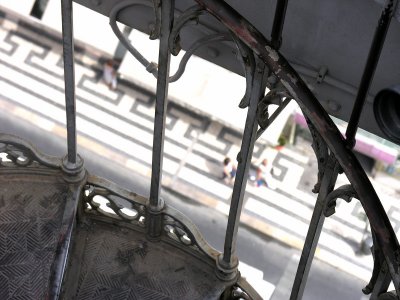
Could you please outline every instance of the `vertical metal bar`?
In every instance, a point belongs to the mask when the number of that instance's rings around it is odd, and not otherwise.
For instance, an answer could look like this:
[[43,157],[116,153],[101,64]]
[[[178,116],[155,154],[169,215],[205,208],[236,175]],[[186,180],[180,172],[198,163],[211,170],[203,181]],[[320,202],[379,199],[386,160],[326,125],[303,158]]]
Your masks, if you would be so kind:
[[367,96],[380,56],[390,23],[392,17],[397,5],[398,0],[388,0],[383,8],[374,36],[368,56],[356,98],[346,132],[346,137],[348,145],[352,148],[355,144],[355,137],[357,130],[359,121]]
[[338,174],[338,165],[334,157],[330,156],[325,169],[316,203],[310,223],[303,249],[300,259],[294,282],[290,298],[290,300],[298,300],[302,299],[308,276],[322,229],[325,219],[323,212],[325,207],[327,195],[333,190]]
[[277,50],[279,49],[282,43],[282,35],[283,27],[285,19],[288,0],[277,0],[275,14],[272,28],[271,39],[272,46]]
[[169,36],[172,28],[174,8],[174,0],[164,0],[161,4],[161,19],[160,42],[158,66],[159,64],[157,83],[154,127],[153,144],[152,163],[152,169],[150,193],[149,206],[149,217],[147,225],[148,234],[151,238],[155,238],[160,235],[162,226],[160,218],[156,215],[163,209],[163,202],[160,198],[161,181],[162,177],[163,154],[165,134],[165,124],[166,118],[169,74],[170,62],[170,53],[168,45]]
[[236,250],[236,244],[237,234],[245,189],[247,181],[247,177],[251,158],[256,138],[257,124],[257,109],[258,103],[263,94],[263,79],[265,66],[258,58],[254,76],[252,90],[250,98],[250,104],[248,110],[241,148],[238,158],[238,165],[237,172],[234,184],[229,214],[222,260],[218,262],[225,267],[225,269],[230,270],[230,268],[234,274],[236,271],[236,258],[235,254]]
[[51,272],[47,294],[45,299],[50,300],[60,299],[60,295],[61,293],[63,280],[66,272],[67,265],[69,254],[70,256],[71,243],[73,236],[74,225],[76,221],[76,218],[78,203],[81,198],[82,185],[73,185],[68,192],[67,200],[65,204],[64,213],[59,233],[55,257],[51,268]]
[[77,161],[77,151],[76,128],[76,110],[75,87],[74,57],[73,23],[72,0],[61,0],[62,18],[63,51],[64,67],[65,100],[66,104],[67,141],[67,159],[68,163],[74,165]]

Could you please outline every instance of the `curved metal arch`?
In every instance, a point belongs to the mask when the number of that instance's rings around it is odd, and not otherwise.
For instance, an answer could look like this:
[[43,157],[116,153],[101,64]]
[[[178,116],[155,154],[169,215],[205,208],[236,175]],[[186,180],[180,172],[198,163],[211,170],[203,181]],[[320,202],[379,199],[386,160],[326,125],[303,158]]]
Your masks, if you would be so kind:
[[148,3],[146,1],[130,0],[127,0],[120,2],[114,6],[111,10],[109,18],[109,23],[114,33],[120,41],[133,56],[145,67],[147,71],[153,74],[153,76],[157,77],[157,64],[154,62],[150,62],[134,47],[127,40],[118,27],[117,23],[117,19],[119,12],[127,7],[132,6],[137,6],[139,5],[144,6],[148,6]]
[[204,12],[204,8],[203,8],[198,5],[193,5],[183,12],[178,18],[171,31],[169,41],[169,47],[171,54],[175,55],[175,56],[179,54],[180,50],[182,49],[180,45],[180,31],[188,22],[193,20],[197,20],[200,15]]
[[337,159],[352,184],[359,197],[373,230],[380,233],[376,238],[378,244],[384,255],[398,295],[400,295],[400,270],[399,266],[400,256],[400,246],[389,220],[376,192],[352,151],[346,146],[345,141],[334,123],[302,79],[290,65],[283,55],[274,49],[272,44],[253,26],[237,12],[226,3],[219,0],[195,0],[229,29],[250,48],[254,51],[280,80],[300,106],[312,123],[322,134],[325,141]]
[[325,206],[324,213],[327,218],[335,213],[336,201],[339,197],[349,203],[354,198],[358,198],[357,194],[351,184],[347,184],[340,187],[329,193],[326,198],[326,208]]
[[[246,89],[243,97],[239,104],[240,109],[248,106],[251,92],[252,76],[255,66],[254,56],[247,46],[234,36],[228,33],[216,33],[202,38],[191,45],[182,58],[175,74],[169,77],[169,83],[175,82],[180,79],[184,72],[187,64],[192,55],[200,48],[210,43],[224,41],[233,41],[240,52],[246,80]],[[146,69],[150,73],[157,79],[158,73],[158,68],[157,63],[148,61],[126,38],[119,29],[117,23],[117,18],[120,11],[131,6],[146,6],[150,7],[146,1],[138,0],[125,0],[115,5],[110,12],[109,21],[111,27],[114,33],[120,41],[126,48]],[[180,39],[179,36],[180,30],[190,21],[198,18],[204,10],[199,5],[194,5],[182,13],[177,20],[172,29],[169,39],[169,47],[172,54],[176,55],[180,52],[181,48],[179,44]],[[154,29],[150,35],[150,39],[156,39],[159,35],[159,28],[160,24],[159,15],[159,9],[157,6],[160,0],[153,0],[156,19],[156,24]]]
[[169,81],[170,83],[175,82],[182,76],[185,70],[187,64],[189,60],[196,50],[208,44],[215,42],[225,41],[229,41],[231,38],[229,34],[225,33],[219,33],[207,36],[206,36],[200,39],[191,45],[182,58],[179,65],[177,70],[174,75],[170,76]]

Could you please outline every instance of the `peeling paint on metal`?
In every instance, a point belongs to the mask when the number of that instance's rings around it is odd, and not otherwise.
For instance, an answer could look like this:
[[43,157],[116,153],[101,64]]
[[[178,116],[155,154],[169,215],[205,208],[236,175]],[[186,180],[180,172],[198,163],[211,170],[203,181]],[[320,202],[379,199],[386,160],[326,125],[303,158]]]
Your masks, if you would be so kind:
[[265,47],[266,51],[267,49],[268,55],[273,61],[278,62],[279,58],[279,56],[278,52],[274,50],[274,49],[267,45]]

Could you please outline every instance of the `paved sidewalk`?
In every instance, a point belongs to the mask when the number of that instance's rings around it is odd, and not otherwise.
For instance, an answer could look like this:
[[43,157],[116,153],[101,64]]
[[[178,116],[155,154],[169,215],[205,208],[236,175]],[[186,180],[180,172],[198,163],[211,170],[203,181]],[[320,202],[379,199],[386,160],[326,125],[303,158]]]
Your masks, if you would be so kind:
[[[154,106],[154,94],[127,82],[121,82],[116,91],[110,91],[101,80],[101,65],[107,58],[102,52],[85,45],[78,45],[76,67],[78,144],[123,165],[144,176],[150,176]],[[26,22],[20,22],[9,15],[2,14],[0,9],[0,109],[42,128],[55,135],[65,137],[65,123],[62,60],[60,38],[57,34]],[[164,162],[164,187],[179,194],[228,214],[232,186],[225,184],[222,179],[222,161],[227,156],[235,158],[240,147],[241,134],[219,123],[171,102],[168,107]],[[300,140],[296,147],[287,147],[278,152],[265,143],[257,142],[253,157],[253,164],[257,164],[264,158],[268,158],[275,170],[273,188],[257,188],[249,181],[246,192],[241,220],[243,225],[248,226],[296,248],[302,248],[316,198],[311,192],[317,177],[317,167],[314,155],[308,142]],[[357,255],[365,224],[359,217],[361,208],[357,199],[350,203],[338,202],[337,214],[327,219],[315,257],[367,281],[372,267],[372,256]],[[399,194],[392,187],[398,180],[388,186],[384,174],[378,174],[374,183],[392,220],[396,233],[400,228],[400,205],[395,201]],[[338,182],[343,183],[347,180],[341,176]],[[209,109],[220,109],[216,106]]]

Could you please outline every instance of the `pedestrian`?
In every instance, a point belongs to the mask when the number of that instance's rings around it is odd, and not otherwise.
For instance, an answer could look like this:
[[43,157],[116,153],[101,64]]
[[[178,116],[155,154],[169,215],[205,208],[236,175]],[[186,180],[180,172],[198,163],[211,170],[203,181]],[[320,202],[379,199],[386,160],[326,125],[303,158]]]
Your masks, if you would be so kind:
[[223,180],[227,183],[232,183],[236,175],[236,168],[229,157],[226,157],[223,162]]
[[268,183],[269,179],[269,176],[270,172],[268,166],[268,161],[267,159],[263,159],[263,160],[259,166],[258,166],[256,174],[256,181],[257,187],[264,185],[267,187],[269,187]]
[[114,64],[113,60],[109,59],[104,65],[103,72],[103,79],[105,83],[106,83],[110,90],[115,90],[117,86],[117,79],[116,72],[114,68]]

